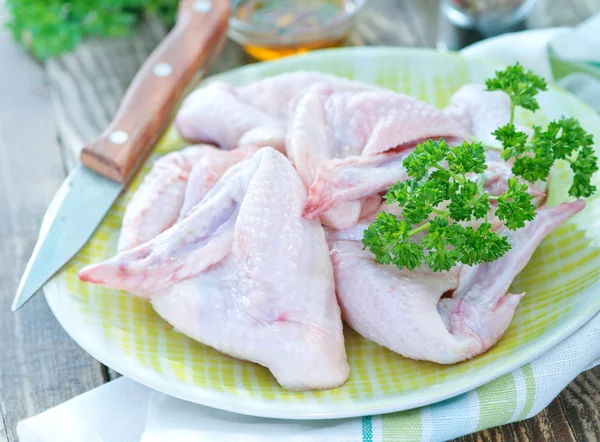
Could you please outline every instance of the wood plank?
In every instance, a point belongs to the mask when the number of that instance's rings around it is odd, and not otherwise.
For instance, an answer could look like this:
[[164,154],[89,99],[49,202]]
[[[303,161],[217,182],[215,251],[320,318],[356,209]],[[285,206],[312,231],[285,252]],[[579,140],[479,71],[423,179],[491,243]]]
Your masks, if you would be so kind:
[[[85,143],[92,140],[103,131],[112,119],[128,86],[142,63],[166,34],[164,26],[153,17],[148,15],[139,25],[136,32],[131,38],[115,39],[94,39],[79,46],[74,52],[46,62],[45,66],[60,140],[67,168],[73,167],[79,155],[79,151]],[[210,69],[209,75],[229,70],[253,61],[236,42],[228,41],[221,55]]]
[[567,420],[576,440],[581,441],[587,440],[594,441],[600,440],[600,366],[586,372],[579,376],[561,393],[560,398],[561,404],[566,416]]
[[459,438],[454,440],[454,442],[523,442],[527,441],[536,442],[577,442],[568,425],[565,414],[561,406],[560,400],[557,397],[547,408],[534,417],[524,421],[493,428]]
[[124,93],[142,63],[166,33],[165,28],[154,18],[148,17],[138,26],[136,34],[131,38],[111,39],[92,39],[81,45],[74,52],[46,62],[45,67],[58,131],[66,163],[69,168],[73,165],[84,143],[93,140],[108,125],[116,111]]
[[[17,313],[11,313],[10,307],[19,280],[36,239],[41,219],[51,198],[65,176],[57,143],[50,104],[42,68],[25,55],[11,40],[7,32],[0,29],[0,55],[3,71],[0,87],[0,191],[3,203],[0,207],[0,318],[0,340],[3,344],[0,362],[0,441],[17,441],[15,427],[19,420],[61,403],[104,382],[101,365],[79,348],[66,334],[51,314],[44,298],[39,295]],[[3,9],[0,1],[0,23],[4,22]]]

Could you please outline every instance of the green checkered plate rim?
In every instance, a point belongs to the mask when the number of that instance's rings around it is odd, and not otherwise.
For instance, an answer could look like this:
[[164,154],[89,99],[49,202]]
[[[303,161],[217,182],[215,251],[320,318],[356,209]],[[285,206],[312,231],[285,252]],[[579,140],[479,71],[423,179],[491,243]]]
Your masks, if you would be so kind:
[[[86,246],[46,287],[47,300],[56,317],[73,339],[98,360],[126,376],[161,392],[189,401],[239,413],[276,418],[321,419],[377,414],[405,410],[447,399],[484,384],[533,360],[573,333],[600,310],[597,284],[600,279],[600,197],[589,200],[585,210],[555,230],[539,247],[528,265],[513,283],[512,293],[527,292],[516,312],[514,320],[502,339],[486,353],[472,360],[448,366],[409,360],[364,339],[351,330],[345,329],[347,354],[351,368],[350,378],[342,387],[328,391],[290,392],[282,389],[264,367],[231,358],[178,333],[155,313],[148,302],[121,292],[79,282],[76,272],[84,266],[114,255],[124,208],[154,159],[186,145],[171,126],[158,143],[152,156],[110,211]],[[321,51],[241,68],[211,78],[239,85],[281,73],[302,70],[317,70],[380,85],[420,98],[439,107],[446,106],[453,92],[467,82],[481,82],[493,73],[494,67],[481,61],[425,50],[394,48],[346,48]],[[541,111],[534,115],[524,112],[517,115],[518,121],[527,124],[542,124],[563,114],[577,117],[584,127],[600,141],[600,118],[571,95],[552,86],[549,91],[540,95]],[[549,204],[553,205],[565,200],[569,170],[565,167],[556,169],[550,185]]]

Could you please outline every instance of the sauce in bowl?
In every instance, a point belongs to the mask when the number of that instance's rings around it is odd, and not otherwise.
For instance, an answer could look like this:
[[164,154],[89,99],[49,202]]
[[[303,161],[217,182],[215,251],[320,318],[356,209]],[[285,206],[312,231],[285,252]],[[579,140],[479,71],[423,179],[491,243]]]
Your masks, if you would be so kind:
[[250,55],[261,60],[273,59],[314,49],[336,46],[343,43],[353,24],[354,17],[363,4],[364,0],[242,0],[236,7],[231,23],[230,34],[233,39],[239,42]]

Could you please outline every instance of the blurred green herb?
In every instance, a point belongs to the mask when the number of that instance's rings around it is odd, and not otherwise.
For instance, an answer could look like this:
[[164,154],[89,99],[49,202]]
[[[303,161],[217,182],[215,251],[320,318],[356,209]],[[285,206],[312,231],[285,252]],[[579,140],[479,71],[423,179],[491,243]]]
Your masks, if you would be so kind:
[[37,58],[44,59],[72,51],[85,37],[117,37],[129,35],[133,31],[133,26],[142,13],[147,12],[155,14],[169,26],[174,22],[177,0],[74,0],[70,1],[58,0],[6,0],[10,18],[6,25],[15,39],[34,54]]

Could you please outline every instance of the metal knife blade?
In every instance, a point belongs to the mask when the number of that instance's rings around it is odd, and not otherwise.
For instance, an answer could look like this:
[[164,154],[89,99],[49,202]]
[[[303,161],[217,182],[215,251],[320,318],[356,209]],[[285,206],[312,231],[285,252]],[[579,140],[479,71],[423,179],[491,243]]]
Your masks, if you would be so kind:
[[114,120],[98,139],[84,147],[81,156],[82,163],[75,167],[54,198],[42,224],[38,240],[20,283],[12,307],[13,312],[22,306],[61,268],[84,246],[130,179],[150,152],[155,142],[168,123],[170,114],[186,89],[194,79],[197,72],[206,72],[208,66],[218,54],[225,38],[230,11],[229,0],[180,0],[177,20],[173,29],[145,62],[136,76],[126,94]]
[[16,311],[23,305],[61,268],[83,247],[123,189],[123,185],[102,176],[79,163],[58,190],[43,221],[38,241],[29,260],[22,278],[12,305],[12,311]]

